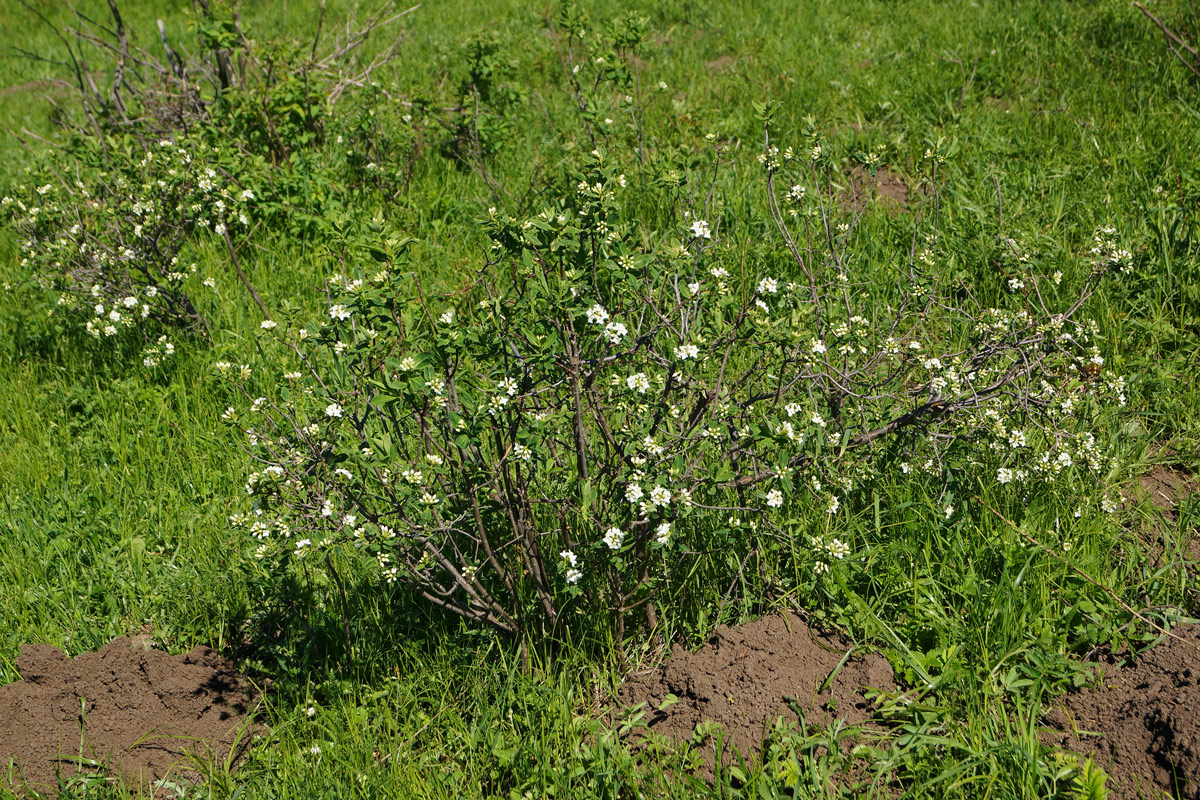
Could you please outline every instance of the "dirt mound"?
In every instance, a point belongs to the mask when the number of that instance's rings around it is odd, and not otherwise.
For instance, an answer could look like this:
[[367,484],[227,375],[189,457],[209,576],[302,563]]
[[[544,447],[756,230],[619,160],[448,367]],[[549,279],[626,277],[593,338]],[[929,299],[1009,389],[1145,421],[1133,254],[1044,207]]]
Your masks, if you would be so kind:
[[855,166],[851,171],[849,177],[849,195],[846,202],[849,208],[853,210],[861,209],[869,200],[876,199],[882,207],[890,213],[895,213],[908,207],[909,197],[909,189],[901,177],[887,167],[878,168],[873,178],[869,171],[860,166]]
[[[177,782],[196,778],[188,753],[208,764],[227,757],[235,742],[244,747],[258,726],[244,731],[251,695],[247,681],[233,670],[233,664],[204,646],[180,657],[149,649],[144,639],[136,643],[122,636],[99,650],[72,658],[48,644],[23,645],[15,666],[24,678],[0,688],[0,775],[5,774],[11,757],[28,787],[48,793],[57,786],[56,771],[65,778],[84,771],[103,775],[106,769],[134,789],[168,777]],[[0,791],[8,780],[0,777]]]
[[[748,624],[719,627],[707,644],[695,653],[677,645],[663,665],[651,673],[630,680],[620,689],[619,702],[626,707],[646,702],[649,731],[673,738],[688,740],[699,722],[707,720],[719,723],[727,730],[725,742],[747,755],[760,749],[765,729],[769,730],[779,716],[792,723],[798,718],[785,696],[792,698],[804,710],[807,723],[824,725],[839,717],[855,725],[869,719],[873,708],[862,692],[868,687],[896,691],[893,673],[887,659],[877,652],[849,659],[838,669],[850,646],[835,636],[814,632],[795,615],[770,616]],[[679,701],[658,712],[668,693],[677,696]],[[836,671],[823,692],[819,688]]]
[[1200,800],[1200,665],[1200,626],[1185,626],[1173,632],[1183,640],[1168,637],[1153,649],[1138,656],[1136,663],[1119,669],[1116,657],[1106,659],[1101,687],[1061,697],[1046,719],[1053,729],[1045,735],[1047,743],[1091,758],[1110,775],[1110,796],[1117,800],[1165,797]]
[[1141,495],[1161,511],[1168,520],[1173,521],[1179,506],[1188,500],[1200,484],[1200,480],[1184,471],[1163,465],[1159,465],[1138,478],[1138,489]]

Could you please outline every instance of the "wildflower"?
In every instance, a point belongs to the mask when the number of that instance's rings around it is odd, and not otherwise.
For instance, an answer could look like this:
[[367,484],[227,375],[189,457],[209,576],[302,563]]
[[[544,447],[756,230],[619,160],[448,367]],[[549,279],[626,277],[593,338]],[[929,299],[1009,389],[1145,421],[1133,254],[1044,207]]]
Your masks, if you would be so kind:
[[439,502],[439,498],[435,495],[426,491],[420,498],[421,503],[427,506],[431,506],[435,505]]
[[306,716],[310,718],[316,714],[316,709],[311,706],[306,709]]
[[639,485],[635,483],[627,484],[625,495],[628,502],[635,503],[643,496],[643,491]]
[[997,472],[997,481],[1001,484],[1007,484],[1012,482],[1014,476],[1012,470],[1007,468],[1000,468]]
[[670,491],[663,487],[656,485],[651,491],[649,497],[651,502],[656,506],[665,506],[669,504],[672,496]]
[[343,321],[349,318],[351,315],[350,311],[343,305],[339,304],[335,304],[330,307],[329,313],[331,318],[337,321]]
[[627,335],[628,331],[625,325],[619,322],[613,321],[606,326],[604,332],[604,338],[612,344],[619,344],[623,337]]
[[831,515],[836,513],[840,506],[840,502],[838,497],[835,495],[832,496],[826,510],[827,510],[827,513]]
[[576,554],[572,551],[568,550],[562,550],[559,555],[561,559],[568,563],[571,567],[577,566],[578,562]]
[[700,239],[711,239],[711,231],[709,225],[706,221],[697,219],[692,224],[691,229],[693,236]]
[[943,508],[945,519],[949,520],[952,516],[955,510],[953,504],[948,504]]
[[609,318],[609,313],[600,304],[596,304],[587,310],[587,318],[590,323],[604,325]]
[[768,293],[773,294],[777,293],[778,285],[776,278],[767,277],[762,279],[761,279],[758,285],[758,291],[761,293]]
[[526,462],[530,462],[532,458],[532,451],[525,445],[518,443],[514,445],[512,452],[514,458],[520,461]]
[[696,345],[686,344],[675,347],[675,356],[681,360],[685,360],[689,358],[694,359],[698,359],[698,348]]
[[343,415],[343,408],[336,402],[328,405],[325,410],[326,417],[337,418],[341,418]]
[[787,414],[789,418],[792,417],[802,409],[800,405],[796,403],[790,403],[785,406],[784,410]]
[[827,349],[823,341],[815,339],[812,342],[812,352],[814,355],[818,355],[826,353]]
[[650,387],[650,383],[645,373],[637,373],[626,378],[627,387],[631,390],[635,390],[642,394],[646,393]]
[[449,325],[453,323],[455,313],[453,308],[446,310],[439,318],[442,323],[446,325]]
[[671,526],[669,522],[662,522],[656,529],[656,543],[663,546],[668,545],[671,532]]
[[830,572],[829,571],[829,564],[819,560],[814,562],[813,567],[813,572],[818,575]]
[[614,526],[609,528],[604,535],[603,541],[608,547],[614,551],[620,549],[624,539],[625,534],[622,530]]
[[842,560],[849,554],[850,550],[849,546],[839,538],[833,538],[826,547],[827,552],[833,557]]
[[267,319],[260,322],[260,328],[264,330],[271,330],[276,328],[277,324],[274,320]]
[[772,508],[778,508],[782,506],[783,502],[783,496],[782,491],[776,488],[769,491],[766,496],[766,504]]
[[811,418],[811,422],[819,427],[825,427],[826,423],[818,412],[814,412]]
[[565,577],[568,584],[576,584],[582,579],[582,571],[576,568],[571,568],[567,570]]

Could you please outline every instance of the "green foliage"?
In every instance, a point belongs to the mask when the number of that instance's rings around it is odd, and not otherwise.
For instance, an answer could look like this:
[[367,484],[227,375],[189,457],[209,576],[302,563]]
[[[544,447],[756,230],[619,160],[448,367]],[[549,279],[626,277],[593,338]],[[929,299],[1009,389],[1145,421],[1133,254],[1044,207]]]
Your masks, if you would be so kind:
[[[339,41],[345,5],[331,0],[315,49],[316,3],[121,6],[133,46],[163,59],[156,19],[172,47],[204,73],[193,82],[204,120],[184,132],[125,91],[131,125],[112,104],[111,54],[88,50],[103,136],[60,137],[57,124],[84,121],[76,96],[45,81],[64,75],[54,63],[9,59],[0,121],[57,140],[43,162],[10,138],[5,195],[40,211],[35,226],[0,236],[0,681],[19,678],[13,660],[22,641],[52,641],[74,653],[151,626],[173,652],[209,642],[262,681],[270,732],[239,771],[186,789],[199,797],[1103,797],[1107,784],[1096,765],[1047,751],[1036,734],[1052,697],[1086,682],[1095,648],[1144,644],[1128,605],[1157,620],[1196,607],[1195,572],[1186,564],[1196,502],[1181,504],[1172,521],[1118,493],[1150,461],[1169,457],[1192,471],[1199,423],[1194,82],[1154,28],[1121,2],[944,7],[921,0],[750,8],[743,3],[658,3],[616,9],[594,1],[545,15],[514,3],[459,3],[453,14],[418,10],[392,65],[331,98],[342,77],[357,75],[390,45],[374,34],[334,72],[306,69]],[[754,368],[765,344],[784,348],[793,327],[811,344],[814,320],[784,284],[805,284],[785,243],[760,163],[778,144],[777,201],[790,231],[847,224],[852,301],[868,308],[864,347],[883,341],[906,290],[961,309],[1054,314],[1072,306],[1098,260],[1090,251],[1098,224],[1108,251],[1130,251],[1078,314],[1105,361],[1059,351],[1066,393],[1122,394],[1129,405],[1116,425],[1103,404],[1079,403],[1026,453],[990,449],[1002,438],[992,428],[946,447],[907,433],[843,447],[896,406],[876,403],[859,418],[821,391],[792,420],[821,474],[802,468],[759,489],[720,487],[803,451],[783,433],[785,414],[753,421],[738,409],[707,424],[726,435],[751,422],[741,461],[704,457],[703,475],[719,485],[672,520],[668,549],[642,534],[647,554],[640,562],[626,480],[654,418],[651,402],[608,418],[609,430],[632,440],[587,484],[539,449],[530,465],[513,463],[514,445],[545,442],[567,454],[571,414],[516,427],[513,408],[561,391],[564,331],[609,356],[620,377],[669,373],[681,340],[629,321],[676,310],[655,300],[685,260],[711,285],[722,267],[729,294],[715,305],[727,337],[765,276],[779,279],[768,320],[742,326],[746,388],[780,373]],[[714,625],[798,603],[818,622],[885,649],[907,691],[887,704],[883,742],[843,752],[844,730],[772,730],[761,760],[735,758],[715,781],[693,773],[703,750],[723,746],[720,732],[633,747],[640,727],[599,721],[610,690],[637,661],[643,607],[653,607],[666,640],[702,640]],[[442,502],[507,471],[570,503],[573,552],[586,569],[569,585],[557,523],[540,519],[551,599],[565,619],[553,644],[522,649],[471,624],[459,625],[402,579],[388,583],[378,556],[396,554],[354,502],[377,513],[416,513],[421,493],[392,476],[398,502],[379,479],[388,432],[394,462],[425,456],[412,442],[417,407],[433,421],[430,382],[450,365],[477,408],[463,417],[480,456],[456,461]],[[283,410],[320,425],[330,447],[302,453],[363,528],[318,528],[335,543],[306,557],[259,560],[228,516],[247,512],[242,455],[245,427],[260,432],[260,444],[295,435],[263,423]],[[78,304],[57,306],[80,267],[73,216],[99,251],[152,254],[128,214],[145,186],[160,209],[183,269],[178,291],[206,321],[207,338],[183,334],[196,317],[142,321],[96,341],[86,281]],[[584,235],[538,215],[578,214],[577,184],[626,176],[606,219],[621,235],[592,275]],[[846,201],[852,166],[904,183],[909,202],[891,212]],[[925,355],[941,358],[979,342],[935,302],[920,320]],[[19,8],[0,9],[4,38],[68,64],[66,46]],[[113,270],[104,318],[171,259],[137,258]],[[155,155],[164,137],[202,157],[220,177],[215,196]],[[248,281],[260,291],[276,329],[238,287],[213,200],[247,213],[228,228]],[[637,353],[605,349],[585,311],[597,302],[630,331]],[[647,598],[616,637],[611,606],[577,614],[617,592]],[[710,387],[717,352],[698,343],[693,399]],[[548,619],[529,571],[511,608]],[[901,398],[935,378],[920,362],[902,362]],[[499,379],[522,378],[498,418],[485,413]],[[1037,476],[1025,464],[1070,452],[1073,467]],[[100,777],[72,788],[78,797],[125,795]],[[837,442],[797,428],[814,410]],[[512,529],[499,502],[487,509],[499,537]],[[1164,554],[1151,558],[1143,541],[1164,525]],[[622,553],[602,543],[610,520],[622,528]],[[79,25],[65,6],[40,7],[54,22]],[[233,384],[212,380],[212,362],[229,363]],[[691,225],[706,221],[713,238],[698,249]],[[999,484],[999,470],[1027,468],[1026,480]],[[192,197],[204,213],[189,216],[173,198]],[[766,505],[768,486],[785,494],[782,511]],[[221,426],[222,412],[236,405],[237,426]],[[324,417],[330,401],[347,411],[340,421]],[[98,205],[78,203],[77,177]],[[353,315],[336,323],[330,306],[343,304]],[[637,271],[611,268],[633,252]],[[355,483],[340,483],[335,470],[353,470]]]

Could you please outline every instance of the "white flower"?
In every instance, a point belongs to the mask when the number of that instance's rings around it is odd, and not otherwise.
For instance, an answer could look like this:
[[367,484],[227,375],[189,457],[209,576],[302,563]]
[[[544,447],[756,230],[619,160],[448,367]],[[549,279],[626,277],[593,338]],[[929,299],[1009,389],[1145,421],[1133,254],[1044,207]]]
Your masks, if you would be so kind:
[[813,569],[814,573],[819,575],[825,573],[829,573],[829,565],[822,561],[815,561],[813,565]]
[[625,534],[622,530],[614,526],[609,528],[604,535],[603,541],[608,547],[614,551],[620,549],[624,539]]
[[835,514],[838,510],[840,506],[839,498],[835,495],[836,496],[832,496],[826,510],[828,514]]
[[686,285],[691,295],[695,295],[699,293],[702,285],[698,282],[691,282]]
[[606,326],[604,332],[604,338],[612,344],[619,344],[622,339],[628,332],[626,326],[619,322],[613,321]]
[[578,566],[578,560],[576,555],[573,551],[567,550],[560,551],[560,558],[567,562],[572,567]]
[[505,378],[498,383],[498,390],[511,397],[515,395],[518,389],[518,384],[515,378]]
[[684,344],[676,347],[674,352],[676,357],[682,360],[685,360],[689,358],[694,359],[698,358],[698,346],[690,344]]
[[777,293],[778,286],[776,278],[767,277],[759,281],[758,290],[761,293],[768,293],[772,294]]
[[316,709],[311,706],[306,709],[306,716],[310,718],[316,714]]
[[439,318],[442,323],[446,325],[449,325],[453,323],[455,313],[453,308],[446,310]]
[[826,423],[818,412],[814,412],[811,418],[811,422],[819,427],[825,427]]
[[439,501],[437,496],[428,492],[422,494],[420,499],[421,503],[427,506],[431,506],[436,505]]
[[267,319],[260,322],[260,328],[264,330],[271,330],[276,328],[277,324],[274,320]]
[[671,493],[668,489],[656,485],[651,491],[649,497],[651,502],[656,506],[665,506],[669,504],[671,500]]
[[326,407],[325,412],[327,417],[335,418],[339,418],[343,416],[343,408],[337,403],[331,403]]
[[691,227],[692,234],[697,238],[706,239],[711,239],[711,229],[706,221],[697,219],[693,223]]
[[728,277],[729,273],[725,268],[721,267],[714,267],[709,270],[711,275],[715,278],[719,279],[723,278]]
[[812,344],[812,353],[818,355],[826,353],[827,349],[822,340],[813,339]]
[[518,443],[513,446],[512,454],[515,459],[525,462],[530,462],[532,458],[532,451],[525,445]]
[[628,502],[633,503],[637,502],[643,495],[643,491],[639,485],[635,483],[627,484],[625,495]]
[[669,522],[662,522],[656,529],[656,542],[660,545],[664,546],[668,544],[671,532],[671,526]]
[[782,506],[783,502],[783,496],[782,491],[776,488],[769,491],[766,496],[766,503],[769,507],[778,508]]
[[587,310],[587,318],[590,323],[603,325],[609,320],[609,313],[600,304],[596,304]]
[[565,577],[568,584],[576,584],[582,579],[582,572],[576,568],[571,568],[567,570]]
[[797,403],[790,403],[785,406],[785,411],[790,419],[803,408]]
[[627,387],[631,390],[635,390],[644,395],[650,387],[650,383],[645,373],[637,373],[626,378]]
[[351,315],[350,311],[343,305],[339,304],[335,304],[330,307],[329,312],[331,318],[338,321],[343,321],[349,318]]
[[834,538],[829,543],[826,548],[830,555],[838,559],[843,559],[849,554],[850,550],[849,546],[844,542],[838,538]]
[[948,504],[943,508],[945,519],[949,520],[952,516],[954,512],[955,508],[952,504]]
[[1005,468],[1000,468],[997,472],[997,481],[1001,484],[1009,484],[1013,479],[1013,473],[1011,469]]

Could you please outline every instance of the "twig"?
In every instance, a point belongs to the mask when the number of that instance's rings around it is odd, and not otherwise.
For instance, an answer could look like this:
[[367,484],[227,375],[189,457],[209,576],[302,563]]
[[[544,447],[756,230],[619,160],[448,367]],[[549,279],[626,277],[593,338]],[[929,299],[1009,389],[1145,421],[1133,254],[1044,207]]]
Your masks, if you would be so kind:
[[[1186,67],[1200,78],[1200,66],[1197,65],[1200,60],[1200,53],[1177,34],[1170,29],[1141,3],[1136,1],[1131,4],[1155,24],[1162,32],[1167,39],[1169,48]],[[1192,57],[1191,62],[1187,59],[1176,49],[1176,45],[1186,50]]]
[[235,270],[241,282],[251,295],[256,303],[265,319],[269,319],[270,315],[263,301],[253,286],[246,277],[242,269],[230,236],[226,228],[222,233],[225,242]]

